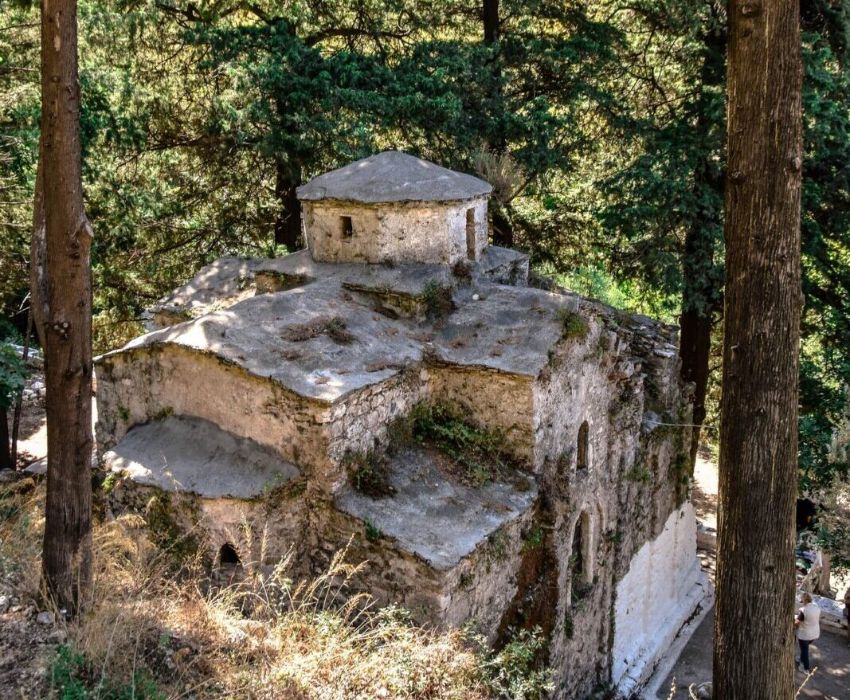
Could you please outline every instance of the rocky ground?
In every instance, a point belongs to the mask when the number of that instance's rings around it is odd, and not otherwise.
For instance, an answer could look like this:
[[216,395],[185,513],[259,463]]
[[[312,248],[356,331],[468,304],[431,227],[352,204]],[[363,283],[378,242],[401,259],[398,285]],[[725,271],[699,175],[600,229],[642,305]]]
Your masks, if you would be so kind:
[[0,699],[34,700],[46,697],[48,673],[56,654],[56,647],[65,641],[66,634],[51,612],[39,612],[33,601],[16,595],[0,594]]

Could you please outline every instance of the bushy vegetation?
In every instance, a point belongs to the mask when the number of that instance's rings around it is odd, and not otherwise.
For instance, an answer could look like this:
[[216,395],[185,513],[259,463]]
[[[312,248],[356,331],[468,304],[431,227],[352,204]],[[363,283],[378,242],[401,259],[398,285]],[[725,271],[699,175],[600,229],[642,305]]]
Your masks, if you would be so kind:
[[421,444],[433,445],[449,458],[458,471],[461,481],[474,486],[480,486],[494,479],[512,477],[519,464],[517,459],[508,451],[504,436],[500,431],[481,427],[469,421],[461,407],[451,402],[419,403],[411,413],[412,437]]
[[363,452],[348,453],[343,460],[352,485],[357,491],[372,497],[381,497],[390,495],[395,492],[389,481],[387,457],[373,450]]

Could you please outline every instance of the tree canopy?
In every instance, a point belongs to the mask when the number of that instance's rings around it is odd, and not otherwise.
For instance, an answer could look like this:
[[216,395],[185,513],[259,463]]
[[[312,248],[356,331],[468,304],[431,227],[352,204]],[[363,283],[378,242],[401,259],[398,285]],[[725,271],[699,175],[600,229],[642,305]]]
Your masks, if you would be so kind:
[[[299,246],[296,187],[318,173],[385,148],[403,149],[450,167],[477,172],[495,183],[494,238],[530,252],[535,268],[606,300],[678,321],[704,323],[694,341],[704,352],[693,360],[704,375],[707,423],[716,422],[718,354],[723,308],[723,214],[726,54],[725,3],[714,0],[501,1],[496,33],[486,31],[482,4],[428,0],[354,0],[286,1],[82,0],[79,5],[81,128],[86,209],[96,231],[92,247],[95,349],[103,352],[138,333],[143,309],[221,254],[274,254]],[[802,210],[803,292],[799,481],[805,490],[816,490],[850,470],[831,448],[836,429],[846,420],[850,337],[850,57],[850,1],[804,0],[801,4],[804,142]],[[0,4],[0,301],[3,317],[24,328],[39,122],[38,6],[22,0]]]

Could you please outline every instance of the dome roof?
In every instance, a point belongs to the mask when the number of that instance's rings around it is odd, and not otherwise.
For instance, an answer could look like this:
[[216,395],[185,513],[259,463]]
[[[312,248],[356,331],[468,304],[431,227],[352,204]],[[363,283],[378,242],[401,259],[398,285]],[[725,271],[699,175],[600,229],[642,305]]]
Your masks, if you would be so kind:
[[319,176],[297,189],[297,195],[300,200],[314,201],[327,199],[368,203],[385,203],[411,201],[430,201],[439,202],[465,200],[489,195],[493,189],[490,184],[476,177],[447,169],[425,160],[397,151],[385,151]]

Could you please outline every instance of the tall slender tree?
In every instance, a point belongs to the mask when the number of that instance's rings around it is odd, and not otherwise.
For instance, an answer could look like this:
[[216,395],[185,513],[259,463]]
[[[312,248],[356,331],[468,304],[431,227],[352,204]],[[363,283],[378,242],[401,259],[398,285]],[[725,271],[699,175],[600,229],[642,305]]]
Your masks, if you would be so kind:
[[798,358],[801,297],[800,274],[800,218],[802,149],[800,28],[798,3],[779,0],[731,0],[728,21],[728,168],[726,198],[726,267],[723,396],[721,405],[719,538],[714,663],[714,695],[725,700],[790,700],[794,695],[792,613],[794,602],[794,509],[797,475]]
[[36,270],[33,294],[45,347],[47,402],[48,458],[46,517],[43,547],[43,575],[46,591],[59,608],[72,612],[85,603],[91,580],[91,396],[92,377],[90,248],[92,231],[84,211],[81,180],[80,111],[77,53],[77,0],[41,0],[41,86],[42,106],[40,148],[41,163],[36,190],[34,243],[36,248],[43,236],[45,255],[34,255]]

